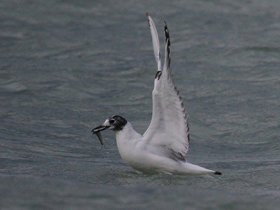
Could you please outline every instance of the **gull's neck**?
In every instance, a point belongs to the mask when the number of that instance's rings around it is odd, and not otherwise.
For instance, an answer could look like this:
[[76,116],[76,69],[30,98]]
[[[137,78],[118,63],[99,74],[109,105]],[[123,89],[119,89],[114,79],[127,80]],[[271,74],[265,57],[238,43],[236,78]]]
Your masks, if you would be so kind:
[[121,156],[124,161],[125,162],[130,165],[131,160],[134,154],[133,154],[135,151],[136,146],[137,148],[137,144],[141,143],[142,135],[141,135],[134,130],[132,126],[128,121],[127,123],[123,128],[122,130],[116,132],[116,141],[119,152]]
[[117,142],[120,141],[127,141],[141,138],[142,136],[142,135],[138,133],[133,129],[132,125],[128,122],[127,123],[123,128],[122,130],[116,132],[116,136]]

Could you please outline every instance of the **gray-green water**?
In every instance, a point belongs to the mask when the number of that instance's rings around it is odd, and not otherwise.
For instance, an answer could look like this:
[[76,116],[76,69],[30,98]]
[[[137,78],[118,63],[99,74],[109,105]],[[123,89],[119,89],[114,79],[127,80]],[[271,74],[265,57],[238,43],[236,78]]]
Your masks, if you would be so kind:
[[[172,209],[278,209],[280,202],[280,133],[280,1],[251,0],[247,1],[198,0],[178,1],[93,1],[63,0],[55,1],[1,0],[0,6],[0,209]],[[138,174],[123,163],[118,153],[113,132],[103,133],[108,149],[101,151],[99,141],[90,133],[91,129],[113,114],[120,114],[130,121],[138,132],[143,133],[149,124],[151,116],[151,94],[156,67],[153,55],[150,33],[145,14],[147,10],[153,16],[163,42],[163,20],[167,21],[171,35],[172,65],[175,82],[186,106],[190,124],[191,144],[187,157],[189,162],[223,172],[223,177],[205,178],[190,176],[170,176]]]

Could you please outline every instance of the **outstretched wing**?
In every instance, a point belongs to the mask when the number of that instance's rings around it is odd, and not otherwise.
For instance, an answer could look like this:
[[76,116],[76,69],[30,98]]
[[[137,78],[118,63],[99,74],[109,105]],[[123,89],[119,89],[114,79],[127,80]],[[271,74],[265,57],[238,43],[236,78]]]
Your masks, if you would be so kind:
[[[152,119],[150,124],[147,130],[143,136],[143,140],[147,142],[148,145],[157,147],[158,148],[162,148],[162,152],[163,152],[168,156],[174,159],[185,160],[184,157],[188,150],[190,138],[189,137],[189,128],[186,115],[184,106],[181,98],[178,91],[173,82],[170,67],[170,40],[169,33],[166,22],[164,27],[165,33],[165,61],[163,71],[159,73],[159,70],[155,79],[155,84],[152,95],[153,101],[153,110]],[[152,29],[156,31],[155,27]],[[151,17],[148,18],[151,20]]]

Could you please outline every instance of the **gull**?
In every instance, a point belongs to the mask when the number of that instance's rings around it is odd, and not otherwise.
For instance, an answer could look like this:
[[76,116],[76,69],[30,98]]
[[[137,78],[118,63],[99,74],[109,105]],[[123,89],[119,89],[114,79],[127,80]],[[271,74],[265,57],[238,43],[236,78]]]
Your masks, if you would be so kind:
[[162,69],[161,60],[160,47],[158,35],[156,27],[149,13],[146,13],[151,33],[154,53],[157,64],[157,70],[154,81],[154,88],[152,92],[152,99],[153,103],[152,118],[149,127],[143,135],[137,133],[126,119],[118,115],[114,115],[105,120],[103,124],[91,130],[93,134],[97,134],[102,145],[104,142],[100,132],[106,129],[113,130],[116,134],[116,141],[118,150],[124,162],[133,168],[140,172],[153,174],[157,173],[161,174],[198,175],[202,175],[211,174],[220,175],[223,173],[216,171],[207,169],[187,162],[185,155],[188,151],[190,142],[189,127],[184,105],[177,89],[174,84],[171,73],[170,64],[170,37],[166,22],[164,22],[165,44],[165,61]]

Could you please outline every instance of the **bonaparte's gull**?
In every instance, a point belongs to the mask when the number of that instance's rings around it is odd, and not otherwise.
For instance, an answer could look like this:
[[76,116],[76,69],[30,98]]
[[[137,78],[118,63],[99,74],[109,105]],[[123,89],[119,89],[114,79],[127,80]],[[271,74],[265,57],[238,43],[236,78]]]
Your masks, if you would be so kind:
[[153,108],[152,119],[146,132],[142,135],[136,132],[128,121],[124,118],[118,115],[114,115],[106,120],[103,124],[97,127],[92,130],[93,134],[97,134],[103,145],[103,140],[100,131],[107,129],[115,130],[117,146],[120,154],[125,163],[137,170],[146,173],[181,174],[191,174],[195,175],[212,174],[221,175],[221,172],[210,170],[187,162],[185,156],[188,150],[190,141],[189,132],[189,128],[184,106],[178,90],[176,88],[172,79],[170,67],[170,41],[169,32],[166,23],[164,27],[165,37],[165,62],[162,70],[161,62],[160,47],[158,35],[154,22],[147,12],[148,23],[151,31],[154,53],[157,64],[157,70],[154,82],[154,88],[152,93],[153,103]]

